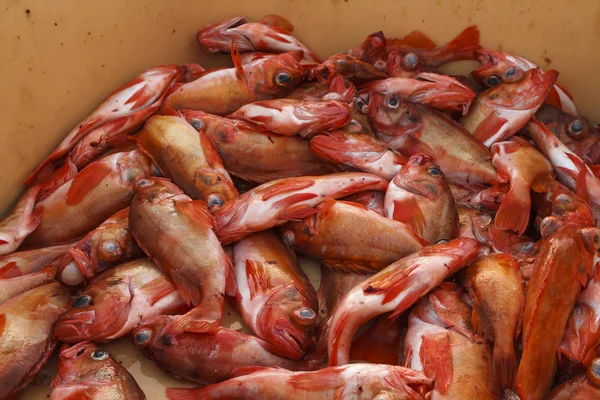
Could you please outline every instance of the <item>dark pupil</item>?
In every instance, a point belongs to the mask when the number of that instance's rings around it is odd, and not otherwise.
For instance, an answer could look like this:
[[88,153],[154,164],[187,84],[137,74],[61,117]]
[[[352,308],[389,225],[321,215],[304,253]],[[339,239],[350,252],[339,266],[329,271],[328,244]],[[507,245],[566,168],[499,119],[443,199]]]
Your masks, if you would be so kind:
[[313,312],[312,311],[307,309],[304,309],[300,311],[300,314],[302,317],[309,318],[313,316]]
[[390,107],[394,107],[394,108],[398,106],[398,98],[396,97],[392,97],[391,99],[390,97],[388,104]]
[[291,78],[289,74],[285,73],[281,73],[277,75],[277,82],[280,84],[285,84],[290,82]]
[[93,358],[100,358],[104,357],[105,354],[104,351],[100,350],[95,350],[93,354]]
[[505,77],[509,78],[514,76],[516,73],[516,68],[514,67],[510,67],[505,73]]
[[575,120],[571,125],[571,131],[574,133],[580,133],[582,132],[584,128],[583,124],[579,120]]
[[76,308],[80,308],[84,307],[88,304],[91,299],[90,296],[84,295],[86,296],[81,296],[76,299],[73,304],[74,307]]
[[360,109],[362,109],[364,105],[363,101],[361,99],[357,99],[356,102],[357,107]]
[[199,130],[201,129],[203,125],[201,120],[193,120],[191,124],[192,125],[194,129]]
[[142,343],[146,342],[149,338],[149,332],[146,330],[142,330],[135,335],[135,341],[138,343]]
[[437,168],[433,167],[428,170],[428,172],[432,175],[437,176],[441,175],[441,171]]
[[218,206],[222,206],[224,203],[223,199],[220,197],[216,195],[212,195],[208,197],[208,205],[211,207]]
[[493,75],[487,78],[487,84],[491,87],[497,86],[501,82],[499,78],[497,76]]

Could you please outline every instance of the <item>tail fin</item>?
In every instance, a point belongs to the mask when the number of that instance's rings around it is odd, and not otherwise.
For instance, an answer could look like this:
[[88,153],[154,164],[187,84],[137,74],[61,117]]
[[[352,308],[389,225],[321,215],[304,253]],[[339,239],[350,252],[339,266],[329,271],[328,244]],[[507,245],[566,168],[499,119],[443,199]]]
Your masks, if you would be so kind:
[[531,198],[530,191],[528,186],[515,185],[509,192],[499,208],[495,218],[495,227],[501,230],[511,230],[516,232],[521,236],[527,228],[529,221],[531,202]]
[[470,60],[474,59],[473,51],[481,47],[479,42],[480,40],[480,33],[478,28],[475,24],[464,29],[456,38],[442,47],[445,53],[447,53],[449,59],[453,61],[460,60]]
[[500,387],[509,389],[513,388],[514,383],[517,371],[517,362],[514,347],[511,342],[505,346],[500,345],[500,343],[495,343],[493,350],[493,371],[496,382]]

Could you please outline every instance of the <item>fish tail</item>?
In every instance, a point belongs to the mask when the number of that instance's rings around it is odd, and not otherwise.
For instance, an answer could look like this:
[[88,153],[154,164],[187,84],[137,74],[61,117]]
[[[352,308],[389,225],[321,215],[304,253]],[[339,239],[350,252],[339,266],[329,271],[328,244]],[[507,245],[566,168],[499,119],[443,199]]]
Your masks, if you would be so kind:
[[515,351],[511,342],[506,345],[502,345],[499,343],[495,343],[493,350],[493,370],[495,379],[498,385],[503,388],[512,389],[513,387],[517,371],[517,363]]
[[511,230],[517,232],[522,235],[528,226],[531,202],[531,197],[528,186],[515,185],[506,196],[499,208],[495,218],[495,227],[501,230]]
[[454,39],[443,47],[448,56],[449,59],[454,60],[464,60],[473,59],[473,51],[481,47],[479,42],[480,40],[480,33],[477,26],[473,25],[468,27],[464,30]]

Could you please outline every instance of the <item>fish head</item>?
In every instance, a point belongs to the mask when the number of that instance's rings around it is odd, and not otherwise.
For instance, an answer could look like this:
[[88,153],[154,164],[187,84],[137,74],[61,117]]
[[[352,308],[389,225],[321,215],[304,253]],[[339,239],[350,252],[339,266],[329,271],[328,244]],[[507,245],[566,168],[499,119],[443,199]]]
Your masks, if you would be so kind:
[[592,126],[587,118],[580,116],[576,117],[572,116],[568,116],[566,122],[548,122],[546,125],[568,148],[580,157],[587,163],[596,164],[600,163],[600,131],[597,126]]
[[361,45],[361,61],[364,61],[373,64],[380,60],[384,60],[386,56],[386,39],[382,31],[378,31],[368,35]]
[[64,344],[60,350],[57,372],[54,381],[54,386],[68,385],[73,387],[80,386],[89,386],[107,384],[113,382],[117,374],[120,367],[107,351],[99,348],[90,341],[85,341],[71,346]]
[[507,53],[499,52],[483,48],[474,50],[474,58],[482,65],[470,73],[476,81],[484,87],[494,87],[502,83],[513,83],[521,81],[525,76],[526,71],[536,67],[534,64],[520,57],[514,56]]
[[206,52],[218,52],[222,51],[226,52],[230,50],[232,44],[241,51],[251,51],[255,50],[250,41],[244,35],[242,30],[236,29],[250,22],[244,17],[238,16],[220,22],[216,24],[209,25],[202,29],[197,34],[197,40]]
[[160,173],[149,157],[140,149],[137,149],[132,151],[121,153],[118,159],[116,168],[120,173],[121,181],[134,185],[138,180],[156,175],[160,175]]
[[174,316],[160,315],[143,321],[132,330],[133,343],[141,350],[146,351],[151,351],[151,349],[159,349],[171,343],[171,336],[166,335],[162,335],[163,328],[178,317]]
[[389,77],[393,77],[412,78],[422,71],[418,56],[414,53],[411,52],[405,53],[394,50],[388,55],[386,67],[387,73]]
[[409,192],[418,197],[425,198],[432,201],[439,197],[447,184],[443,173],[432,156],[421,153],[411,156],[407,162],[396,176],[393,181],[397,186]]
[[73,300],[69,309],[59,319],[55,328],[55,337],[61,341],[71,343],[87,340],[97,340],[107,338],[116,333],[123,327],[128,318],[130,303],[132,296],[129,287],[129,282],[117,277],[99,278],[81,294]]
[[305,74],[305,70],[300,61],[303,59],[304,53],[301,49],[288,52],[258,60],[245,66],[248,87],[258,99],[265,99],[284,96],[301,83]]
[[316,298],[305,293],[292,284],[281,287],[271,295],[263,307],[257,319],[263,338],[274,346],[281,354],[293,359],[301,359],[313,344],[315,326],[318,320]]
[[380,139],[392,138],[403,135],[416,133],[420,131],[422,127],[422,123],[420,114],[417,109],[407,102],[403,102],[398,94],[392,93],[382,93],[374,91],[362,90],[358,93],[357,104],[363,114],[366,114],[370,126]]
[[135,184],[136,198],[143,202],[153,203],[157,203],[163,200],[171,198],[175,196],[183,194],[182,190],[168,179],[164,178],[147,178],[138,180]]

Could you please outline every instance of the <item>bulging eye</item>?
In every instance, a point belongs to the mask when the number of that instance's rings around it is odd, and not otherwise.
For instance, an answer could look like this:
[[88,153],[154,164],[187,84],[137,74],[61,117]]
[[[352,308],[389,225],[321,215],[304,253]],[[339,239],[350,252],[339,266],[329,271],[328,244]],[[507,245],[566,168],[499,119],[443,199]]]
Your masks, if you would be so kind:
[[504,73],[504,77],[507,78],[511,78],[515,76],[517,72],[517,70],[515,66],[511,67]]
[[91,357],[94,360],[100,361],[105,359],[108,358],[108,353],[102,350],[99,350],[99,349],[92,352]]
[[113,262],[117,260],[122,255],[122,251],[119,245],[116,241],[112,240],[108,240],[103,242],[102,242],[98,249],[98,258],[103,261],[108,262]]
[[431,167],[428,169],[428,173],[431,175],[436,176],[440,176],[442,173],[440,169],[436,167]]
[[142,345],[148,342],[151,338],[152,334],[151,330],[147,329],[142,329],[136,333],[134,337],[134,340],[136,344]]
[[416,69],[418,65],[418,57],[413,53],[407,53],[407,54],[403,56],[401,60],[401,64],[402,68],[408,71],[411,71]]
[[72,305],[75,308],[81,308],[85,307],[90,304],[92,300],[91,296],[87,295],[82,295],[75,299]]
[[398,108],[400,104],[400,100],[398,96],[391,96],[387,101],[387,106],[392,109],[394,109]]
[[207,198],[207,203],[209,207],[219,207],[223,205],[225,201],[224,200],[222,196],[217,194],[210,194]]
[[584,136],[586,130],[586,126],[585,122],[578,118],[574,120],[567,126],[567,132],[568,130],[569,135],[575,138],[580,138]]
[[492,76],[487,77],[485,81],[486,84],[490,87],[494,87],[498,85],[502,82],[500,78],[499,77],[495,75],[490,75]]
[[202,129],[203,125],[203,123],[202,121],[198,119],[195,119],[191,121],[191,124],[194,129],[198,130],[198,131]]
[[148,179],[140,179],[142,180],[138,180],[135,185],[136,185],[137,188],[143,188],[148,187],[153,185],[152,181]]
[[291,81],[291,76],[289,73],[285,72],[278,72],[275,78],[276,83],[280,86],[284,86],[290,83]]

